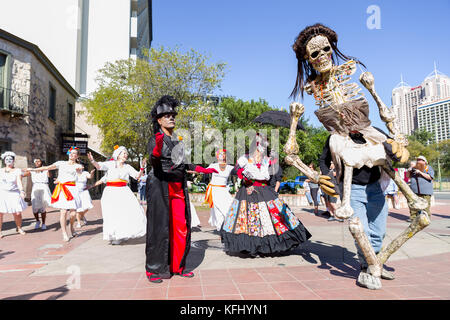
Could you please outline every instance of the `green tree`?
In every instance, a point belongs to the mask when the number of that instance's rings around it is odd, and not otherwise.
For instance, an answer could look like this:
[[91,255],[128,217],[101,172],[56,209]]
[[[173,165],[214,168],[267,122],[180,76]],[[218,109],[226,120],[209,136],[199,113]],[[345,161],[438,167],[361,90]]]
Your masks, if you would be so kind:
[[431,163],[435,161],[439,155],[439,153],[436,148],[436,144],[426,144],[434,138],[433,133],[428,132],[425,130],[416,130],[412,135],[408,136],[408,140],[409,144],[408,144],[407,148],[410,153],[410,159],[413,160],[422,155],[426,157],[429,163]]
[[409,137],[409,139],[414,140],[419,142],[423,145],[427,145],[428,143],[433,141],[434,137],[434,133],[430,132],[429,132],[425,129],[416,129]]
[[[272,147],[270,129],[279,129],[279,149],[280,163],[283,169],[285,178],[290,179],[303,174],[297,169],[289,166],[282,161],[286,155],[282,149],[287,141],[289,133],[289,128],[277,127],[272,125],[256,123],[252,120],[265,111],[273,110],[277,110],[277,108],[272,107],[263,99],[247,101],[243,101],[235,98],[225,98],[215,109],[213,113],[213,120],[216,126],[222,133],[225,136],[224,141],[226,141],[226,129],[241,129],[245,132],[249,129],[253,129],[257,131],[261,129],[266,129],[268,134],[269,141]],[[301,121],[306,131],[298,130],[296,137],[300,150],[299,156],[307,164],[313,162],[318,166],[318,160],[322,152],[326,140],[329,134],[324,128],[316,128],[309,124],[308,121],[302,118]],[[235,150],[234,159],[238,158],[237,150]],[[236,140],[245,138],[238,135]]]
[[219,87],[224,76],[225,63],[210,63],[209,58],[193,50],[183,53],[178,48],[168,49],[161,47],[157,49],[153,48],[144,53],[144,59],[136,59],[120,60],[108,63],[99,71],[98,82],[98,88],[86,102],[85,106],[89,121],[99,127],[103,137],[102,148],[105,153],[111,153],[112,147],[117,144],[128,146],[131,157],[135,158],[140,154],[146,154],[147,141],[153,133],[150,112],[155,102],[163,95],[172,95],[180,101],[181,105],[178,109],[177,128],[188,128],[193,121],[201,121],[207,123],[211,121],[211,104],[205,101],[205,97],[212,94]]

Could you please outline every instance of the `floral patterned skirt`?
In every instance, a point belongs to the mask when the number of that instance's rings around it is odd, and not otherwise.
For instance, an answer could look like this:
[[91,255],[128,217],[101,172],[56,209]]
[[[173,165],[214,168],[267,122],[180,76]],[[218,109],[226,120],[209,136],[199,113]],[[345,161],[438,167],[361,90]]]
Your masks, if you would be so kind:
[[266,254],[286,251],[299,245],[309,239],[311,235],[298,218],[293,214],[288,205],[278,198],[278,194],[269,186],[247,188],[243,186],[237,194],[225,218],[221,232],[221,238],[227,252],[238,252],[255,254],[260,253]]

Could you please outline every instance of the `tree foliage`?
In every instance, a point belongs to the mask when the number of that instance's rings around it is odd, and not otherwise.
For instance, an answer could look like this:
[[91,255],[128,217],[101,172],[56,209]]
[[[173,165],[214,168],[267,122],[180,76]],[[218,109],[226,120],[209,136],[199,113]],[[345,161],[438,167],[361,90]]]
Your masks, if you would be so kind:
[[89,121],[98,126],[103,136],[102,149],[105,153],[111,153],[112,147],[117,144],[127,146],[132,157],[146,154],[147,143],[152,134],[152,125],[150,113],[155,102],[163,95],[172,95],[180,101],[181,105],[178,109],[177,128],[188,128],[193,121],[202,121],[207,123],[211,120],[210,105],[205,98],[219,88],[224,75],[225,63],[210,63],[209,58],[193,50],[183,53],[178,48],[168,49],[161,47],[157,49],[152,48],[144,53],[144,59],[136,59],[120,60],[108,63],[98,71],[98,88],[86,102],[85,106]]
[[[223,134],[226,138],[226,130],[230,129],[246,131],[250,129],[257,130],[266,129],[271,148],[274,144],[271,140],[271,129],[278,129],[279,137],[279,150],[275,150],[279,153],[280,163],[284,172],[283,176],[288,179],[292,179],[303,174],[297,169],[289,166],[283,162],[286,155],[282,149],[287,141],[289,133],[289,128],[280,127],[276,127],[272,125],[256,123],[252,120],[265,111],[273,110],[277,110],[277,108],[272,107],[263,99],[247,101],[243,101],[235,98],[226,98],[218,105],[213,114],[213,120],[216,126]],[[296,137],[300,150],[299,156],[307,164],[313,162],[318,166],[318,160],[322,152],[326,140],[329,134],[324,128],[316,128],[309,124],[308,121],[302,118],[301,121],[306,131],[298,130]],[[239,156],[235,149],[234,160]],[[245,138],[237,136],[237,140]]]

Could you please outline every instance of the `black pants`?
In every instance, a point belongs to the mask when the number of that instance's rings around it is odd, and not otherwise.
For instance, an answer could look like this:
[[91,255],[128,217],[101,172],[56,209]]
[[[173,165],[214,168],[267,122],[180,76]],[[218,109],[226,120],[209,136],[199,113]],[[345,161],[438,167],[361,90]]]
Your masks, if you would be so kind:
[[314,206],[318,207],[318,202],[317,198],[318,190],[320,188],[310,188],[310,191],[312,199],[314,203]]

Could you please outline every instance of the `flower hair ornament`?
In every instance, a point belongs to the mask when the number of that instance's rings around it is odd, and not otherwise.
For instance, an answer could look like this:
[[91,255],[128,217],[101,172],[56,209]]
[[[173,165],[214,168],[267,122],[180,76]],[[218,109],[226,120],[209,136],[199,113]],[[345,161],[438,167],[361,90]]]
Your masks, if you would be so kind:
[[120,146],[116,145],[114,147],[114,151],[112,155],[112,157],[116,162],[118,158],[118,157],[123,151],[127,151],[127,150],[124,146]]
[[7,157],[9,156],[14,158],[15,160],[16,155],[15,153],[11,151],[8,151],[6,152],[1,155],[1,159],[3,160]]
[[67,155],[71,155],[69,154],[74,150],[79,150],[79,148],[74,146],[71,146],[69,150],[67,151]]
[[217,149],[216,156],[216,157],[218,160],[222,160],[226,158],[226,149],[219,149],[218,151]]

